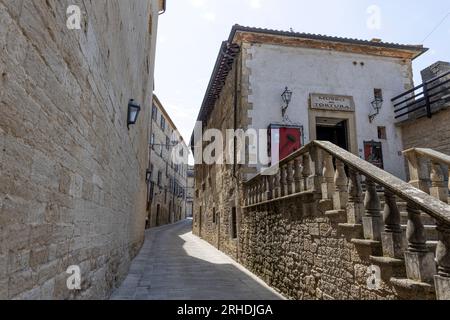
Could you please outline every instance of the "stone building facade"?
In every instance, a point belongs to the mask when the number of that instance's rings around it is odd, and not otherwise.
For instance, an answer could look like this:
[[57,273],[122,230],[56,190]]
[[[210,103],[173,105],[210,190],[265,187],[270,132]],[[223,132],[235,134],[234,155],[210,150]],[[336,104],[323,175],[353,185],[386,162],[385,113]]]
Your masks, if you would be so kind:
[[[405,177],[402,153],[403,147],[400,129],[395,126],[393,111],[390,102],[391,98],[413,87],[412,70],[412,60],[427,50],[420,46],[411,46],[383,43],[378,40],[364,41],[234,26],[228,40],[222,44],[216,64],[198,119],[202,130],[217,129],[225,136],[226,129],[258,129],[267,130],[271,125],[299,128],[302,145],[318,138],[321,129],[331,128],[336,131],[338,123],[345,123],[344,137],[347,150],[364,158],[367,145],[379,144],[382,151],[383,168],[400,177]],[[300,229],[308,227],[308,223],[313,223],[318,230],[328,227],[324,221],[307,221],[293,225],[283,217],[267,217],[261,212],[261,218],[243,216],[242,208],[243,204],[242,184],[261,170],[263,165],[232,164],[216,165],[203,163],[195,165],[195,191],[193,232],[264,277],[264,272],[258,272],[264,259],[275,259],[275,252],[286,253],[288,249],[287,244],[291,239],[286,234],[292,232],[293,236],[299,235]],[[332,237],[320,244],[309,238],[311,245],[325,255],[335,247],[342,247],[350,264],[353,251],[343,243]],[[287,85],[292,91],[292,101],[287,112],[287,118],[283,119],[281,109],[283,102],[280,96]],[[191,143],[195,154],[201,154],[211,141],[203,141],[194,134]],[[384,104],[377,114],[369,120],[374,111],[371,105],[378,98],[383,98]],[[276,248],[255,249],[265,237],[272,240]],[[281,277],[293,266],[291,260],[280,266],[280,285],[286,280]],[[321,99],[329,99],[326,106],[315,106],[312,101],[317,96]],[[375,297],[354,287],[355,297]],[[339,104],[330,103],[330,101],[350,101],[347,111]],[[326,295],[310,293],[302,297],[326,298]],[[281,290],[288,296],[299,298],[299,294]],[[293,246],[302,246],[297,241],[293,241]],[[335,289],[340,291],[339,284],[335,281]],[[339,279],[342,275],[335,274],[333,279]],[[236,151],[224,150],[233,153],[236,160]],[[307,243],[307,230],[304,234]],[[310,251],[311,256],[316,252]]]
[[[185,160],[188,154],[188,149],[179,132],[158,98],[154,96],[152,111],[149,155],[150,161],[147,189],[148,193],[147,202],[147,208],[148,212],[146,224],[148,228],[177,222],[186,218],[187,202],[187,184],[188,166]],[[178,152],[180,156],[179,160],[173,158],[174,152]]]
[[[68,1],[49,0],[45,1],[0,1],[0,154],[0,299],[80,299],[107,298],[128,272],[130,262],[143,244],[146,213],[146,170],[148,163],[148,144],[157,27],[159,14],[165,10],[165,1],[151,0],[122,1],[118,0],[73,1],[80,9],[80,29],[68,30]],[[127,112],[129,99],[134,99],[142,108],[137,123],[127,130]],[[69,290],[66,283],[70,274],[66,272],[70,266],[79,266],[81,273],[81,290]]]

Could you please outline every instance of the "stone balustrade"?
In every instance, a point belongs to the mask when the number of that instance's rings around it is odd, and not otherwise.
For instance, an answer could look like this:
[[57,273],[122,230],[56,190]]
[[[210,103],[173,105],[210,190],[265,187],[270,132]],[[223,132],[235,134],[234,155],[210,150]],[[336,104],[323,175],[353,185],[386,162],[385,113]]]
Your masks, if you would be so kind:
[[[362,228],[362,239],[353,239],[355,244],[379,245],[381,249],[380,256],[371,257],[375,262],[404,265],[407,279],[391,279],[392,283],[398,284],[405,283],[411,287],[425,287],[435,292],[438,299],[450,299],[450,207],[448,203],[448,186],[444,183],[443,164],[450,165],[450,159],[423,150],[406,152],[411,174],[411,183],[407,183],[329,142],[314,141],[291,155],[275,166],[246,182],[244,186],[244,194],[245,198],[244,209],[247,214],[257,211],[259,207],[308,194],[312,195],[318,199],[318,203],[328,203],[332,210],[327,210],[327,215],[342,215],[346,221],[343,225]],[[439,239],[435,255],[427,245],[427,236],[423,221],[423,215],[428,215],[436,221]],[[406,204],[407,217],[406,240],[402,231],[399,203]],[[427,155],[431,164],[429,172],[424,171],[425,166],[419,156]],[[379,190],[382,190],[383,202],[380,198]],[[365,187],[363,192],[363,180]]]

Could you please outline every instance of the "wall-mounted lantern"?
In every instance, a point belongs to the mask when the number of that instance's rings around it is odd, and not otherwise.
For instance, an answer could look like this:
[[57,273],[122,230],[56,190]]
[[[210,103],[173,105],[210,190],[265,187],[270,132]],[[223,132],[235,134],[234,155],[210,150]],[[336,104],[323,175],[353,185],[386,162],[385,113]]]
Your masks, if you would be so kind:
[[375,98],[371,103],[373,110],[374,108],[374,113],[370,114],[369,116],[369,120],[372,124],[372,122],[378,114],[379,115],[381,109],[383,104],[383,99],[381,98]]
[[138,117],[139,114],[141,110],[141,107],[136,103],[135,103],[134,99],[130,99],[128,106],[127,126],[128,130],[129,128],[129,126],[132,125],[136,124]]
[[284,103],[284,105],[282,108],[282,114],[283,120],[286,120],[286,113],[290,103],[292,99],[292,95],[293,95],[292,91],[287,88],[289,87],[286,87],[284,92],[283,92],[281,96]]
[[150,182],[152,174],[152,173],[151,169],[147,169],[146,172],[146,181],[147,183]]

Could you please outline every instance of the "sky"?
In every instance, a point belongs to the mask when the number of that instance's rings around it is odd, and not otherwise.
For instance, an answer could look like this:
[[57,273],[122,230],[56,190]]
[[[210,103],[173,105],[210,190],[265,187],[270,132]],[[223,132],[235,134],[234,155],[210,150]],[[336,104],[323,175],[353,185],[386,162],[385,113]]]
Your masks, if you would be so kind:
[[450,61],[450,2],[446,0],[380,0],[376,1],[356,0],[315,0],[311,1],[297,0],[167,0],[167,11],[159,17],[157,51],[155,77],[155,92],[171,117],[186,142],[189,142],[222,41],[227,40],[233,24],[282,30],[320,34],[369,40],[377,37],[384,41],[405,44],[421,44],[430,49],[426,54],[416,59],[413,65],[416,85],[420,83],[420,71],[436,61]]

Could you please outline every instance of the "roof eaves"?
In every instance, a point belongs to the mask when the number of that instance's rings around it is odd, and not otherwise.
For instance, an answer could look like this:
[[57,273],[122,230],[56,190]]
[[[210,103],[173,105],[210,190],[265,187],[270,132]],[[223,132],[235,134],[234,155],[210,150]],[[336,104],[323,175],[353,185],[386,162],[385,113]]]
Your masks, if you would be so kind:
[[232,27],[228,42],[232,43],[237,32],[244,32],[266,34],[278,36],[301,38],[313,40],[345,43],[350,44],[376,47],[393,49],[398,50],[412,51],[417,53],[416,54],[413,59],[418,57],[429,50],[421,45],[405,45],[396,43],[380,42],[350,38],[330,36],[318,34],[303,33],[268,29],[242,26],[237,24]]

